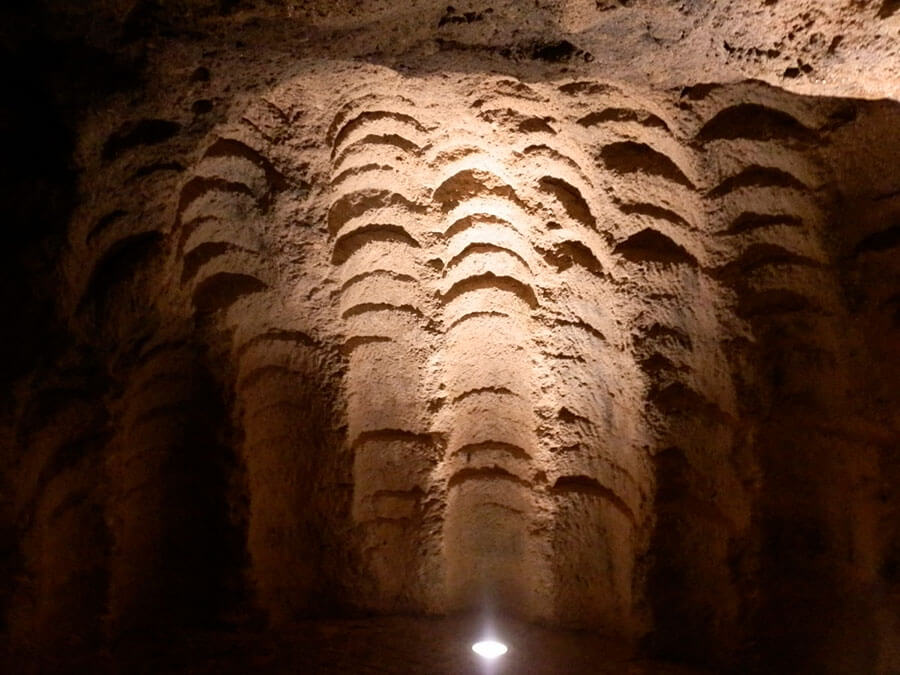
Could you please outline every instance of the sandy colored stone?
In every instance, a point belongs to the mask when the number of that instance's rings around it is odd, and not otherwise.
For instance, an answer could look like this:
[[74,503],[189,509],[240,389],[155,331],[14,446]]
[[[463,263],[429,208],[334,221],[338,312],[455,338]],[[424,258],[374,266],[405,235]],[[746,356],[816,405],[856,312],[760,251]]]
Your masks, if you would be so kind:
[[[616,664],[642,653],[707,667],[889,673],[899,668],[900,545],[898,435],[900,152],[900,7],[893,2],[545,2],[443,3],[421,0],[401,6],[387,2],[96,3],[94,14],[51,2],[55,35],[97,22],[85,40],[109,50],[144,49],[140,84],[101,98],[79,113],[75,151],[77,198],[53,264],[53,323],[66,344],[13,382],[2,428],[13,578],[2,596],[10,647],[22,664],[49,648],[96,655],[104,644],[151,645],[162,626],[199,636],[212,625],[227,626],[217,646],[245,639],[275,655],[260,668],[307,661],[306,652],[269,645],[254,632],[266,627],[288,640],[302,618],[409,615],[357,631],[387,642],[445,616],[438,629],[487,607],[510,620],[585,631],[620,643]],[[564,636],[515,623],[564,662],[584,648]],[[357,628],[314,623],[318,646],[339,652],[329,638]],[[383,659],[375,648],[347,654],[343,672]],[[472,667],[448,657],[437,673]],[[109,656],[121,666],[137,652],[125,649]],[[549,655],[534,672],[556,672]],[[578,658],[567,672],[591,672]],[[403,672],[393,656],[383,668]]]

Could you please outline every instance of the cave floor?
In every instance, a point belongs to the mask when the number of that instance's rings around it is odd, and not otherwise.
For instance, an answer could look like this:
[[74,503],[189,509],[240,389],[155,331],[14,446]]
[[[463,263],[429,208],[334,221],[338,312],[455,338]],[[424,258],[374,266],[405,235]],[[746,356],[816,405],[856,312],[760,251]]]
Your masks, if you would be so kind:
[[277,632],[225,627],[215,630],[191,631],[175,638],[133,635],[102,655],[54,663],[54,655],[46,654],[42,664],[33,664],[20,672],[92,672],[96,673],[241,675],[255,673],[410,673],[503,675],[517,673],[541,674],[578,673],[631,675],[658,674],[685,675],[708,671],[634,657],[632,648],[623,642],[586,632],[556,630],[508,620],[496,626],[496,636],[509,644],[509,653],[488,665],[470,651],[470,645],[485,635],[484,622],[476,617],[423,618],[409,617],[381,617],[373,618],[303,621]]

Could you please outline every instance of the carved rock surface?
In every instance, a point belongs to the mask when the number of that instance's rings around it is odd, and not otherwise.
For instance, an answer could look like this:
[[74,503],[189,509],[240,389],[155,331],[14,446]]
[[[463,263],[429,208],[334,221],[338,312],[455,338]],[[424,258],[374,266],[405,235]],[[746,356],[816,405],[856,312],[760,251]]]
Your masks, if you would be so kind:
[[[25,313],[5,376],[2,535],[4,645],[16,667],[124,668],[171,630],[207,641],[193,657],[175,643],[161,669],[192,663],[221,672],[267,666],[323,662],[337,634],[390,643],[404,630],[421,635],[417,653],[453,630],[488,613],[517,636],[555,647],[525,660],[538,672],[591,670],[571,655],[588,648],[564,630],[583,629],[619,642],[610,665],[637,653],[722,669],[889,673],[900,667],[900,462],[897,458],[900,399],[900,107],[896,59],[861,67],[874,54],[896,54],[899,12],[888,2],[796,10],[801,3],[603,3],[573,1],[471,5],[364,3],[108,3],[94,17],[110,34],[84,38],[94,48],[129,56],[142,79],[76,106],[68,203],[50,206],[61,228],[10,253],[10,275],[43,310]],[[53,40],[86,17],[49,3]],[[381,657],[350,651],[331,664],[345,673]],[[282,649],[263,630],[296,637],[301,625],[317,636]],[[435,672],[466,672],[473,664],[447,655]],[[340,623],[359,615],[429,617]],[[247,658],[224,666],[219,651],[234,648]],[[725,41],[724,54],[703,49],[712,39]]]

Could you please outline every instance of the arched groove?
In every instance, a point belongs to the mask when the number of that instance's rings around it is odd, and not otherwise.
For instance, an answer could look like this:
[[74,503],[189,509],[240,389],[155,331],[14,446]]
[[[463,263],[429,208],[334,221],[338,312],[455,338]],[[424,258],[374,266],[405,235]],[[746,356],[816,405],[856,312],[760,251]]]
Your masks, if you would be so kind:
[[207,192],[212,191],[239,194],[248,196],[260,206],[261,200],[247,184],[216,177],[194,176],[182,188],[176,213],[176,222],[180,223],[182,215],[187,207],[194,201]]
[[490,243],[478,242],[474,242],[469,244],[447,262],[444,271],[448,271],[453,267],[460,263],[468,256],[473,255],[487,253],[499,253],[511,256],[523,265],[527,269],[531,271],[530,265],[527,262],[519,253],[507,247]]
[[509,276],[498,276],[489,272],[463,279],[453,284],[442,297],[444,303],[449,303],[466,293],[484,289],[491,288],[512,293],[526,303],[530,308],[535,308],[539,305],[536,296],[531,286],[519,280]]
[[256,277],[247,274],[228,272],[219,272],[201,281],[195,289],[192,298],[195,309],[200,314],[210,314],[219,310],[226,309],[243,297],[267,290],[268,286]]
[[671,134],[670,126],[657,115],[644,111],[625,108],[615,108],[592,112],[577,120],[578,125],[589,127],[610,122],[633,122],[649,128],[659,128]]
[[375,223],[363,226],[338,237],[335,242],[332,254],[332,263],[338,265],[344,263],[357,251],[370,242],[397,242],[413,248],[420,248],[419,242],[414,238],[402,227],[398,225],[382,224]]
[[430,433],[420,433],[402,429],[390,428],[361,431],[352,442],[352,447],[355,448],[370,442],[383,443],[395,442],[412,443],[423,445],[428,445],[437,443],[439,439],[438,435]]
[[[552,161],[560,163],[575,173],[578,177],[589,189],[593,189],[593,184],[589,176],[585,174],[581,163],[560,150],[557,149],[546,143],[527,145],[523,150],[522,153],[527,163],[535,156],[543,156]],[[585,160],[584,164],[590,166],[590,160]]]
[[450,167],[445,177],[433,191],[433,198],[439,204],[448,205],[446,210],[449,210],[465,199],[484,194],[499,196],[520,204],[515,188],[504,177],[508,168],[505,162],[494,158],[480,150],[476,159],[469,156]]
[[392,171],[393,167],[386,164],[380,164],[375,162],[371,162],[360,166],[349,168],[341,172],[331,180],[332,187],[335,187],[345,180],[349,178],[371,173],[385,171]]
[[522,133],[547,133],[555,136],[556,132],[548,123],[557,121],[551,117],[529,114],[511,107],[498,107],[494,108],[483,109],[478,113],[478,118],[489,124],[501,124]]
[[452,400],[453,403],[457,403],[470,397],[485,394],[490,394],[520,397],[517,393],[504,386],[484,386],[465,391],[455,396]]
[[[241,213],[214,213],[208,217],[191,218],[190,227],[182,227],[179,236],[178,244],[176,249],[179,254],[187,254],[201,244],[213,242],[223,242],[232,244],[235,248],[254,253],[258,253],[263,246],[260,236],[260,231],[252,220],[252,216],[245,211]],[[209,204],[212,208],[206,209],[207,204],[196,211],[214,211],[215,207],[221,205],[214,202]],[[196,212],[192,207],[189,212]]]
[[335,169],[341,167],[347,159],[359,153],[360,149],[366,146],[387,146],[394,150],[399,150],[409,155],[418,156],[421,152],[421,148],[413,142],[397,134],[368,134],[362,138],[351,143],[339,153],[333,160],[332,165]]
[[340,348],[341,354],[348,356],[358,348],[370,344],[394,342],[393,338],[375,335],[355,335],[350,337],[341,344]]
[[491,318],[510,318],[510,315],[506,313],[497,311],[487,311],[481,310],[467,313],[456,319],[448,325],[447,330],[448,332],[465,322],[473,319],[490,317]]
[[332,157],[340,146],[353,131],[360,127],[370,123],[385,120],[399,124],[411,126],[421,133],[425,133],[426,129],[420,122],[410,115],[393,111],[379,110],[374,111],[364,111],[351,118],[345,123],[340,128],[335,135],[332,144]]
[[[364,305],[370,303],[386,304],[394,306],[411,306],[420,307],[423,299],[419,284],[412,282],[400,282],[386,275],[370,276],[363,281],[353,285],[339,293],[339,305],[342,312],[349,310],[358,305]],[[365,321],[352,321],[353,332],[369,333],[375,331],[375,324],[367,326]],[[379,334],[388,327],[384,326],[377,330]],[[354,316],[355,312],[351,311],[345,316]],[[394,327],[399,329],[399,323]]]
[[[55,448],[41,468],[36,480],[36,488],[34,492],[36,500],[53,481],[71,471],[76,470],[81,467],[99,452],[103,451],[112,436],[111,432],[107,431],[101,433],[79,434]],[[29,505],[29,511],[38,508],[38,503],[32,501]]]
[[[338,200],[344,196],[388,188],[415,205],[421,213],[428,207],[426,200],[428,196],[422,194],[420,186],[416,182],[409,179],[409,173],[400,169],[396,170],[392,169],[385,172],[363,174],[347,178],[340,186],[332,185],[332,200]],[[388,216],[383,212],[379,214],[382,220],[392,221],[399,218],[403,222],[416,219],[410,218],[410,213],[407,208],[394,206],[391,211],[392,215]],[[371,214],[362,215],[362,220],[369,220]],[[357,219],[359,215],[350,216],[350,221]],[[335,233],[341,232],[339,228]]]
[[88,232],[85,238],[85,242],[89,244],[116,222],[117,222],[127,215],[127,211],[120,209],[115,209],[100,218]]
[[474,155],[483,155],[484,149],[479,146],[474,144],[454,145],[448,148],[446,143],[438,143],[430,147],[435,156],[428,159],[427,164],[430,169],[435,169],[447,166],[453,163]]
[[472,227],[482,224],[488,224],[497,225],[506,228],[518,235],[518,230],[506,219],[491,214],[481,213],[466,216],[458,219],[451,224],[444,232],[444,237],[448,239]]
[[414,109],[415,105],[412,100],[395,94],[382,94],[370,92],[349,100],[343,104],[335,115],[326,133],[325,139],[329,146],[334,146],[336,135],[344,125],[349,123],[355,117],[362,113],[383,110],[391,104],[398,108]]
[[555,268],[558,272],[562,272],[577,264],[598,277],[603,275],[603,266],[589,247],[582,242],[574,240],[566,240],[555,244],[548,250],[539,251],[543,256],[546,262]]
[[228,253],[235,252],[254,253],[254,252],[242,247],[226,242],[215,241],[213,242],[205,242],[197,246],[184,255],[181,279],[182,283],[190,280],[194,278],[202,266],[215,258]]
[[800,227],[804,226],[801,218],[797,216],[789,214],[765,214],[754,212],[743,212],[733,220],[727,229],[723,234],[730,235],[742,234],[765,227],[777,226]]
[[704,125],[698,134],[698,138],[704,142],[722,139],[745,139],[759,141],[774,141],[808,143],[816,141],[817,134],[787,112],[755,103],[744,103],[726,108],[718,113]]
[[93,490],[89,488],[82,490],[78,490],[71,493],[64,499],[53,509],[48,518],[48,523],[52,526],[57,526],[59,520],[74,510],[83,506],[91,497]]
[[448,490],[461,485],[461,484],[472,481],[489,481],[494,484],[497,481],[506,481],[523,487],[530,488],[531,484],[527,481],[504,468],[497,466],[489,467],[468,467],[461,469],[453,474],[448,481]]
[[365,302],[349,307],[341,313],[342,318],[348,318],[371,312],[382,311],[388,311],[401,312],[411,314],[416,317],[422,317],[424,313],[418,308],[409,304],[403,304],[397,305],[388,303],[370,302]]
[[777,168],[760,166],[750,166],[735,175],[724,180],[719,185],[708,192],[708,197],[719,198],[743,187],[785,188],[808,191],[809,187],[790,173]]
[[386,277],[392,280],[400,282],[418,282],[416,278],[408,274],[399,273],[392,270],[384,269],[374,269],[362,272],[352,276],[343,283],[341,287],[341,292],[345,291],[350,287],[374,276]]
[[696,258],[683,247],[661,232],[650,228],[646,228],[629,237],[615,247],[614,253],[622,256],[632,262],[653,262],[667,264],[686,264],[697,267],[698,263]]
[[558,495],[571,495],[575,494],[593,498],[598,498],[607,502],[623,514],[634,525],[636,521],[633,510],[612,490],[604,486],[595,478],[584,475],[559,476],[551,488],[551,494]]
[[[344,319],[343,333],[348,338],[354,336],[373,336],[389,338],[393,342],[407,344],[406,338],[413,333],[436,330],[435,324],[430,314],[423,316],[418,316],[411,311],[398,311],[391,307],[361,313]],[[389,346],[385,344],[376,351],[382,353]],[[382,385],[372,381],[368,386],[376,388]],[[370,355],[373,350],[364,350],[366,356]],[[356,363],[367,369],[372,370],[364,364]],[[393,304],[397,305],[403,304],[402,300]],[[398,345],[391,349],[400,349]],[[360,346],[355,344],[354,349]],[[372,345],[374,349],[378,345]]]
[[869,252],[880,252],[889,250],[900,246],[900,223],[889,228],[869,235],[862,239],[854,249],[854,254],[858,255]]
[[638,172],[658,176],[691,189],[695,189],[693,182],[687,177],[679,166],[669,157],[646,144],[633,141],[621,141],[604,146],[599,153],[599,157],[608,170],[618,173],[625,174]]
[[530,278],[532,267],[537,259],[524,237],[511,235],[507,229],[494,228],[489,226],[477,226],[469,229],[450,241],[443,254],[453,260],[452,265],[448,262],[446,266],[434,266],[436,270],[441,271],[445,279],[451,277],[458,279],[467,270],[474,274],[474,269],[480,266],[498,273],[511,274],[519,277],[523,272],[527,275],[521,278]]
[[739,257],[720,268],[716,273],[723,278],[733,280],[739,280],[755,270],[767,265],[798,265],[812,267],[821,267],[822,263],[809,257],[797,254],[779,245],[770,243],[755,243],[747,248]]
[[87,302],[105,295],[115,286],[133,276],[142,264],[161,251],[163,235],[156,231],[149,231],[130,236],[117,241],[103,254],[95,265],[87,282],[78,305],[80,311]]
[[343,225],[353,218],[360,216],[369,211],[398,207],[412,213],[422,213],[424,209],[404,196],[391,190],[373,189],[364,189],[345,194],[334,202],[329,210],[328,217],[329,232],[333,235],[337,233]]
[[469,443],[455,449],[450,456],[453,457],[461,455],[466,455],[471,457],[471,455],[485,452],[498,451],[511,457],[518,459],[528,460],[532,458],[531,454],[525,449],[517,445],[503,441],[487,440],[474,443]]
[[451,210],[461,202],[478,196],[491,195],[507,199],[520,206],[521,201],[513,188],[507,183],[493,173],[478,169],[463,169],[444,180],[433,192],[433,198],[445,212]]
[[563,206],[566,212],[570,217],[591,229],[596,230],[596,221],[588,204],[577,187],[562,179],[551,176],[545,176],[539,179],[540,189],[545,192],[554,196]]
[[181,162],[175,161],[167,161],[163,162],[156,162],[140,167],[127,178],[125,183],[130,183],[134,181],[151,175],[155,173],[164,172],[169,172],[180,173],[184,171],[185,167]]
[[431,146],[419,147],[408,147],[406,143],[395,144],[396,139],[389,135],[378,135],[372,134],[353,142],[344,148],[330,164],[331,176],[336,176],[343,171],[351,171],[366,164],[383,164],[386,170],[398,171],[408,166],[416,166],[419,172],[419,160],[426,149]]
[[262,169],[266,177],[266,181],[272,189],[281,190],[287,185],[284,177],[274,166],[271,162],[258,151],[239,140],[223,137],[214,142],[204,151],[203,158],[228,157],[238,157],[248,161]]
[[297,330],[291,330],[275,329],[255,336],[243,343],[235,352],[235,359],[238,363],[248,351],[261,343],[269,341],[284,342],[288,342],[307,347],[312,347],[316,348],[320,346],[318,342],[307,333]]
[[659,220],[663,220],[688,229],[693,229],[693,225],[681,215],[671,210],[654,204],[640,202],[642,203],[625,203],[617,205],[619,210],[626,215],[632,215],[645,216]]
[[193,233],[207,222],[213,222],[221,220],[218,216],[212,215],[198,216],[190,219],[182,223],[177,246],[178,251],[181,252]]
[[108,138],[102,149],[102,157],[104,161],[109,161],[117,158],[124,152],[141,146],[158,144],[170,139],[181,131],[181,125],[173,121],[161,119],[143,119],[136,122],[127,123]]

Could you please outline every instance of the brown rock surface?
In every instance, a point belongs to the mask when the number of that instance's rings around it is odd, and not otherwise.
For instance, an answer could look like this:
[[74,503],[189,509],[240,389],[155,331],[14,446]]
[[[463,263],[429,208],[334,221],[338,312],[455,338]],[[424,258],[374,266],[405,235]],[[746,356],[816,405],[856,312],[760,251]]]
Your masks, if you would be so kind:
[[0,554],[3,646],[15,671],[136,672],[477,672],[465,642],[485,612],[504,626],[514,649],[499,672],[683,672],[664,662],[749,672],[896,672],[900,667],[900,169],[900,6],[890,0],[711,2],[590,1],[486,2],[136,2],[46,3],[9,13],[2,46],[29,70],[4,72],[17,93],[3,118],[11,149],[4,164],[11,244],[6,252],[6,306]]

